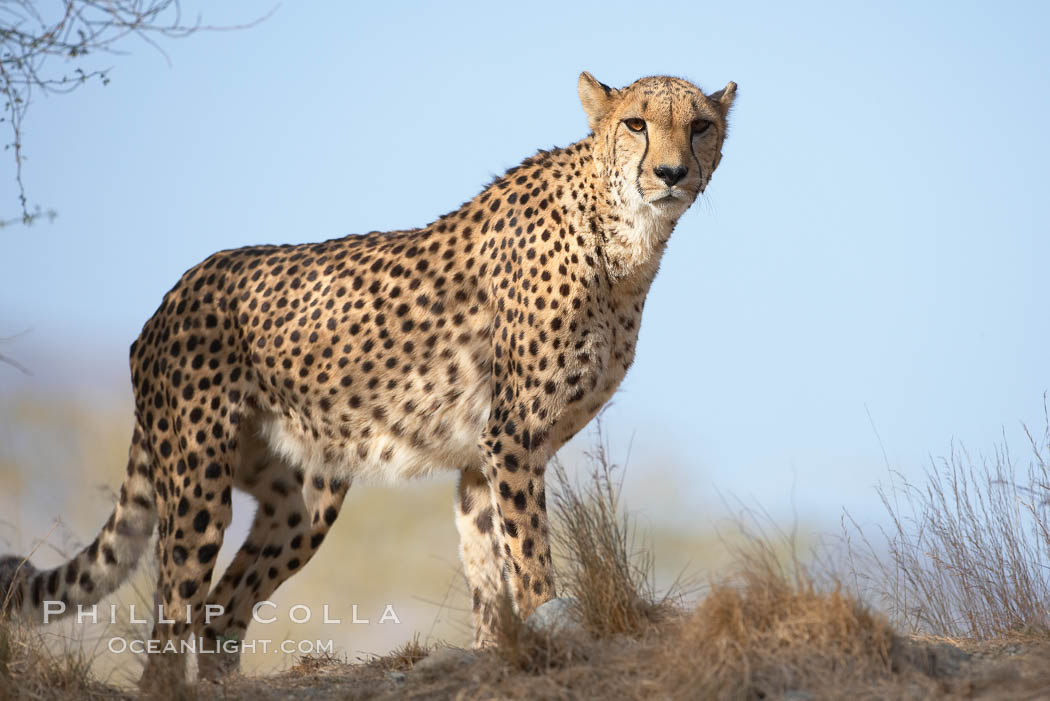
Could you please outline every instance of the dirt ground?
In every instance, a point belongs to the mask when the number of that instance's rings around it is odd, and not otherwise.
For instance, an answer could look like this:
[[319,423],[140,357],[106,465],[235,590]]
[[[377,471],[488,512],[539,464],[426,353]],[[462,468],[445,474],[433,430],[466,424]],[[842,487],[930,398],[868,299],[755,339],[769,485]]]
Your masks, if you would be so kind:
[[[294,669],[273,677],[232,679],[223,684],[202,684],[198,689],[202,696],[259,701],[293,698],[320,701],[331,699],[459,698],[647,698],[707,698],[707,688],[682,686],[681,672],[655,664],[654,641],[607,640],[578,648],[578,658],[538,671],[522,671],[496,653],[475,654],[458,648],[437,648],[418,661],[396,656],[352,664],[336,659],[305,659]],[[981,643],[930,638],[899,639],[896,660],[883,676],[855,686],[836,689],[820,684],[817,688],[763,689],[757,684],[741,695],[727,694],[725,698],[778,698],[796,701],[829,698],[869,698],[1050,699],[1050,640],[1020,637]]]

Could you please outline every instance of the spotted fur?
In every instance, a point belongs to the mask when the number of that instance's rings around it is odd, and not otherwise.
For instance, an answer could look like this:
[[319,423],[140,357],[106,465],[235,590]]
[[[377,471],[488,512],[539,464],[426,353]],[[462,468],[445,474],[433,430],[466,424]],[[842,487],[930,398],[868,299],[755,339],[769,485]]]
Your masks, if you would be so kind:
[[[152,636],[164,643],[194,633],[206,641],[244,636],[253,606],[309,561],[335,520],[353,478],[401,479],[451,469],[461,473],[455,508],[462,558],[473,601],[476,646],[492,641],[504,591],[523,617],[554,595],[544,479],[548,458],[591,419],[618,386],[632,362],[645,297],[676,221],[706,186],[720,159],[735,83],[708,97],[688,81],[665,77],[644,78],[623,89],[611,89],[583,73],[577,86],[593,133],[566,148],[540,152],[496,179],[472,200],[421,229],[368,234],[303,245],[257,246],[219,252],[188,271],[169,292],[130,350],[136,422],[121,499],[97,539],[69,562],[40,573],[13,557],[0,561],[0,591],[10,591],[9,612],[39,621],[45,600],[93,604],[126,578],[157,528],[157,599],[174,624],[157,623]],[[236,486],[257,498],[258,508],[250,534],[213,590],[215,559],[232,516],[231,491]],[[145,679],[180,679],[184,666],[178,656],[150,656]],[[201,656],[201,674],[217,677],[237,667],[237,658]],[[226,612],[205,627],[204,605],[220,604]],[[195,621],[181,622],[188,605]]]

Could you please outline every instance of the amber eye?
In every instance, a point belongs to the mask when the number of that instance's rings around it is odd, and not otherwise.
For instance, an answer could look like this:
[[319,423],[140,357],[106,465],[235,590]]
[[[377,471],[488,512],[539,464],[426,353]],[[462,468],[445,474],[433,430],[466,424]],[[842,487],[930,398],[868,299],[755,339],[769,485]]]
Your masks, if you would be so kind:
[[699,135],[707,131],[710,127],[712,123],[709,121],[701,119],[697,119],[692,122],[691,129],[692,135],[695,136]]
[[641,132],[645,130],[646,125],[644,120],[640,118],[629,118],[624,120],[623,120],[628,129],[634,132]]

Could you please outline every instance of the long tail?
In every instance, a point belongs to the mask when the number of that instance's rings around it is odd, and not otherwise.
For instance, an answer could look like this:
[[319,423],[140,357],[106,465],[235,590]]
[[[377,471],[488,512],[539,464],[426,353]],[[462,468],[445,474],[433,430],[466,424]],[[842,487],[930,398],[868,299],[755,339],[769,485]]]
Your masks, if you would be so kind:
[[91,606],[113,591],[130,576],[151,539],[156,520],[156,510],[150,460],[143,433],[136,424],[129,453],[127,472],[117,505],[95,540],[69,561],[53,569],[38,571],[24,557],[12,556],[0,557],[0,617],[16,618],[31,624],[45,623],[54,621],[77,612],[77,606]]

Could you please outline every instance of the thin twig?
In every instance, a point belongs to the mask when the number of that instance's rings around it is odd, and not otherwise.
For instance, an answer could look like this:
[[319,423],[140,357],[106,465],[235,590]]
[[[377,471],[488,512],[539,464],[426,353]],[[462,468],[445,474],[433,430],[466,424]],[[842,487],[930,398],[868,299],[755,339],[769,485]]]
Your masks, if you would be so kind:
[[23,165],[26,159],[23,149],[23,124],[35,91],[45,94],[61,94],[70,92],[90,81],[99,80],[105,85],[109,82],[109,69],[85,68],[77,65],[70,69],[51,69],[56,60],[77,63],[96,53],[120,55],[117,45],[133,33],[158,51],[170,65],[172,61],[156,39],[183,38],[199,32],[233,31],[253,27],[270,18],[277,9],[277,4],[259,18],[244,24],[225,26],[204,25],[199,15],[192,24],[184,22],[180,0],[63,0],[61,14],[47,19],[30,0],[5,0],[0,6],[0,101],[4,101],[4,115],[0,120],[8,122],[11,140],[3,149],[13,151],[20,217],[0,220],[0,228],[19,222],[28,225],[43,217],[54,219],[54,210],[41,211],[39,207],[30,208],[23,176]]

